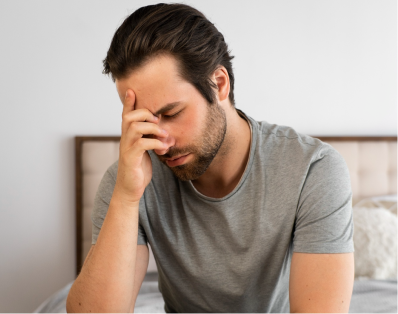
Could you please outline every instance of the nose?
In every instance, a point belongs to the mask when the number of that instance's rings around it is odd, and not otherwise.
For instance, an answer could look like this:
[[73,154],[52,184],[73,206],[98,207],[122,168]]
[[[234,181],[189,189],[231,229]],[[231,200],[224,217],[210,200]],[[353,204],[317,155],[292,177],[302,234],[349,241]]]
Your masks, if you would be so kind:
[[175,141],[174,136],[173,138],[170,134],[166,137],[161,137],[155,136],[155,138],[162,142],[167,144],[167,146],[165,149],[159,150],[156,149],[154,150],[156,154],[160,155],[164,155],[169,149],[171,147],[175,145]]

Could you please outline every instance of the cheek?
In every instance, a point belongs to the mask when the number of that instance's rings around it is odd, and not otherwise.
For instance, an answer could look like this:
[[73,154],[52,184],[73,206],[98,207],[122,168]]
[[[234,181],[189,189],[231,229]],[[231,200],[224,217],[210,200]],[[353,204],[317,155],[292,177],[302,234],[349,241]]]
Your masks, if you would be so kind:
[[197,139],[201,132],[202,126],[198,120],[194,117],[190,117],[176,123],[175,135],[177,143],[177,146],[179,141],[184,142],[184,144],[190,143],[195,139]]

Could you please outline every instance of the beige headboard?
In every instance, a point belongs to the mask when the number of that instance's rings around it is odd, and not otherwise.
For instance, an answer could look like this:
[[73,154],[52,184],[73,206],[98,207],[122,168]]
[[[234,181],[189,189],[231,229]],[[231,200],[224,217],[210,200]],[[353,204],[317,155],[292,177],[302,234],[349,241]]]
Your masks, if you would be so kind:
[[[353,202],[354,206],[359,200],[368,197],[382,195],[397,194],[397,137],[323,137],[314,136],[331,145],[344,157],[350,172],[353,194]],[[91,245],[91,214],[95,193],[102,177],[108,167],[118,159],[120,137],[111,137],[76,136],[75,141],[76,171],[76,276],[79,272]],[[148,271],[156,271],[156,267],[151,250]]]
[[350,173],[353,196],[353,205],[363,198],[380,195],[397,194],[397,137],[316,137],[321,140],[330,144],[342,155],[346,162]]

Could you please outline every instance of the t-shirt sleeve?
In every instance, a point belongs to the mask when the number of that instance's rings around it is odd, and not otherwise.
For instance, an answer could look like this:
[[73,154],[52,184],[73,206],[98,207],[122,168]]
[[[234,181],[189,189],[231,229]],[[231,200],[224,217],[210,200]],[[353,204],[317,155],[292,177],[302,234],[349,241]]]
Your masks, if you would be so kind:
[[[95,196],[94,201],[94,205],[93,210],[91,215],[92,225],[92,244],[96,244],[98,236],[107,213],[112,196],[116,181],[117,166],[116,163],[109,167],[105,173],[100,183]],[[147,245],[147,239],[145,231],[139,222],[138,231],[138,244]],[[145,206],[144,202],[144,198],[142,197],[139,205],[140,207]]]
[[310,166],[301,193],[296,212],[296,219],[294,228],[293,247],[293,252],[314,253],[345,253],[354,252],[353,233],[354,229],[353,225],[352,194],[350,179],[348,168],[342,156],[330,145],[323,142],[321,147],[314,162]]

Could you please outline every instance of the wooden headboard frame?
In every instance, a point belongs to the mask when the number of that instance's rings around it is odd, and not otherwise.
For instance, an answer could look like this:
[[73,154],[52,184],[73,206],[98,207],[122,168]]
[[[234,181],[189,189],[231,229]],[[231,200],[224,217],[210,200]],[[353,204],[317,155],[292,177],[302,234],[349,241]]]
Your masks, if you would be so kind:
[[107,141],[120,142],[120,136],[76,136],[75,139],[75,195],[76,217],[75,215],[76,223],[76,276],[78,276],[83,265],[82,261],[82,239],[83,223],[82,225],[83,217],[83,187],[82,164],[82,147],[84,142],[91,141],[105,142]]
[[[120,136],[75,136],[75,174],[76,218],[76,277],[79,273],[82,266],[82,237],[83,223],[82,225],[83,217],[83,193],[82,189],[83,185],[82,170],[82,147],[84,142],[90,141],[107,142],[107,141],[120,142]],[[311,136],[326,142],[331,141],[343,142],[350,141],[356,141],[360,142],[365,141],[397,141],[397,136],[360,136],[362,137],[354,136]]]

